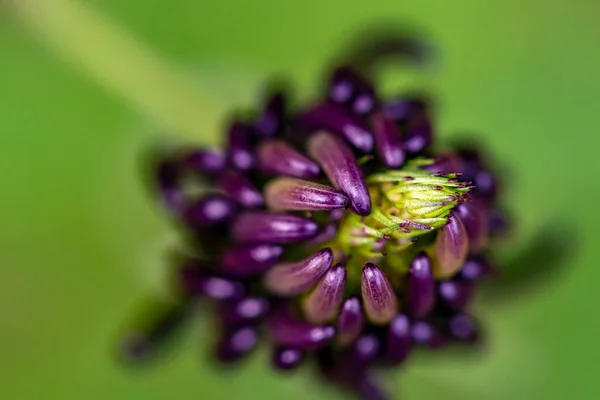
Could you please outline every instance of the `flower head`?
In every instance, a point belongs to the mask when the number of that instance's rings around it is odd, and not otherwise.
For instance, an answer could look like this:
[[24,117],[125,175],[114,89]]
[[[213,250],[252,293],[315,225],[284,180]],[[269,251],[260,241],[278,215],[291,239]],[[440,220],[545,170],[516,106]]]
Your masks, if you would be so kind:
[[191,251],[177,262],[177,285],[185,304],[207,298],[214,305],[221,332],[215,355],[223,362],[235,362],[257,346],[263,333],[272,349],[274,367],[287,372],[308,361],[316,362],[324,378],[368,396],[382,395],[370,379],[373,366],[392,367],[405,361],[414,347],[440,348],[452,342],[472,343],[478,336],[478,326],[468,310],[475,284],[493,273],[484,251],[499,227],[495,201],[497,193],[495,178],[477,151],[467,148],[435,149],[435,126],[427,101],[409,96],[390,100],[381,99],[371,83],[348,67],[333,72],[325,98],[307,107],[290,110],[282,92],[271,96],[253,119],[235,121],[228,127],[226,149],[187,148],[169,155],[157,164],[156,183],[162,202],[192,240]]

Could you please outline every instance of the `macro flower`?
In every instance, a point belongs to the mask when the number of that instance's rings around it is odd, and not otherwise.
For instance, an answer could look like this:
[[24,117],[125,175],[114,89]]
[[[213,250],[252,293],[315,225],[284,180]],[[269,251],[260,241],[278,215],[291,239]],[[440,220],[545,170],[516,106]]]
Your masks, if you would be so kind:
[[181,311],[198,301],[207,301],[215,311],[219,340],[214,346],[216,359],[224,363],[237,362],[261,344],[270,348],[273,367],[288,372],[308,363],[316,364],[323,378],[368,399],[385,398],[372,376],[376,368],[393,368],[405,362],[416,348],[440,349],[450,344],[476,342],[481,330],[469,307],[478,282],[495,274],[486,250],[505,225],[497,205],[498,183],[484,156],[474,146],[437,147],[435,123],[428,100],[409,95],[390,99],[380,98],[373,83],[350,67],[340,67],[331,74],[324,97],[306,106],[291,108],[285,93],[272,93],[252,117],[232,120],[225,134],[225,149],[185,148],[168,153],[156,163],[154,178],[156,191],[166,209],[184,232],[186,247],[174,260],[175,290],[184,306],[165,316],[156,319],[148,329],[128,338],[124,347],[127,358],[143,358],[152,353],[175,324],[192,313]]

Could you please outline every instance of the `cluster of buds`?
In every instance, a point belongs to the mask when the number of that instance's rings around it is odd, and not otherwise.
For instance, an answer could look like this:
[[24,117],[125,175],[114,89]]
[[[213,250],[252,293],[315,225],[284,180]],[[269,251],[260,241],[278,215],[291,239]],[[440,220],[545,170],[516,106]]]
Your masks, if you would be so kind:
[[[493,274],[485,254],[491,239],[504,228],[496,203],[496,180],[475,148],[459,147],[441,151],[433,147],[435,129],[428,102],[412,95],[385,101],[378,96],[372,83],[346,66],[333,72],[324,98],[306,108],[290,109],[283,93],[272,93],[255,116],[229,124],[224,152],[205,148],[186,148],[168,154],[156,164],[155,184],[164,205],[182,228],[188,248],[176,258],[175,281],[183,305],[206,299],[214,308],[219,333],[214,356],[224,364],[240,360],[263,342],[271,348],[273,365],[280,371],[292,371],[304,363],[312,363],[326,380],[349,389],[368,399],[383,398],[372,378],[373,368],[402,365],[416,347],[438,349],[453,343],[474,343],[478,338],[478,324],[468,310],[475,283]],[[129,338],[126,348],[131,358],[149,354],[168,331],[174,317],[168,316],[146,331]]]

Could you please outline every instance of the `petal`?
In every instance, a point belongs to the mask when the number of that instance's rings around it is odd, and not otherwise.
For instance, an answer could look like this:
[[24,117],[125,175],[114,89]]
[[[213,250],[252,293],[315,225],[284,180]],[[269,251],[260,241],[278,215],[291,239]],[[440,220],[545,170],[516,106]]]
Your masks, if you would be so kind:
[[333,103],[324,103],[314,107],[306,112],[302,117],[303,124],[312,129],[327,129],[342,135],[347,140],[356,148],[365,152],[371,151],[373,144],[373,139],[372,135],[360,121],[341,106]]
[[241,214],[235,221],[233,225],[233,237],[240,242],[290,243],[311,238],[315,236],[318,232],[318,225],[312,220],[292,215],[263,212],[246,212]]
[[428,347],[437,348],[443,347],[445,341],[443,336],[437,327],[434,326],[431,322],[427,321],[417,321],[412,324],[411,332],[412,338],[414,342]]
[[411,263],[408,275],[407,300],[407,314],[414,318],[421,318],[426,316],[432,309],[435,303],[435,283],[433,275],[432,266],[430,259],[426,254],[423,253],[416,256]]
[[282,140],[267,140],[259,144],[257,151],[258,162],[261,170],[266,173],[274,175],[287,175],[295,177],[308,179],[317,177],[320,173],[320,169],[318,165]]
[[237,212],[237,208],[235,204],[231,199],[219,194],[210,194],[195,202],[188,204],[184,212],[183,217],[186,223],[195,228],[204,228],[227,222],[233,219]]
[[269,300],[259,297],[246,297],[231,301],[221,302],[218,308],[218,314],[220,319],[228,326],[236,326],[242,324],[247,324],[258,320],[266,316],[270,308]]
[[460,277],[465,280],[470,281],[476,281],[490,277],[496,274],[495,270],[493,268],[490,264],[488,260],[481,256],[470,256],[465,262],[460,272]]
[[381,111],[371,116],[370,121],[374,136],[376,149],[379,156],[382,161],[387,167],[394,168],[398,168],[403,164],[405,157],[401,135],[396,122],[383,111]]
[[283,371],[287,371],[292,370],[298,367],[304,361],[306,356],[305,352],[299,349],[291,348],[278,348],[274,350],[272,357],[272,364],[278,369]]
[[348,198],[342,193],[331,187],[316,183],[295,178],[284,177],[271,180],[265,187],[265,194],[267,206],[272,209],[277,210],[328,210],[346,207],[349,202]]
[[197,173],[206,174],[216,174],[220,172],[225,168],[226,162],[226,158],[225,154],[217,150],[203,148],[190,151],[182,156],[182,165]]
[[346,194],[350,199],[351,204],[354,211],[361,215],[368,215],[371,210],[371,199],[360,169],[351,150],[341,139],[331,134],[325,132],[321,132],[313,135],[308,142],[308,152],[323,168],[326,174],[334,186]]
[[397,365],[403,362],[409,354],[412,347],[412,342],[411,327],[409,319],[405,314],[397,314],[390,322],[386,337],[386,349],[384,358],[386,363],[392,365]]
[[390,283],[381,270],[374,264],[368,263],[363,267],[361,282],[361,289],[364,309],[368,318],[375,324],[385,324],[391,320],[398,310],[398,301]]
[[328,270],[311,293],[304,299],[303,306],[305,315],[308,321],[315,323],[324,323],[337,315],[343,298],[344,289],[346,281],[346,268],[341,264],[337,264]]
[[351,297],[345,301],[343,305],[337,321],[337,328],[338,332],[337,341],[343,346],[347,345],[354,341],[361,333],[364,325],[364,319],[361,306],[360,301],[357,297]]
[[420,153],[428,148],[432,144],[433,138],[433,130],[430,120],[425,116],[419,116],[415,118],[411,118],[406,131],[404,145],[404,149],[409,153],[415,154]]
[[217,347],[217,357],[221,362],[228,363],[237,361],[244,356],[248,354],[251,350],[255,348],[258,341],[258,331],[253,327],[246,326],[236,329],[230,332],[226,332],[225,336],[221,340]]
[[330,248],[326,248],[300,261],[282,263],[270,269],[265,276],[265,283],[268,289],[276,294],[284,296],[291,296],[304,292],[316,283],[326,272],[329,268],[333,260],[333,254]]
[[229,163],[238,170],[246,171],[254,167],[255,163],[255,159],[250,142],[250,128],[246,125],[239,123],[233,123],[230,128],[229,133],[227,151],[227,158]]
[[457,312],[463,310],[467,305],[471,299],[473,294],[473,288],[470,282],[455,280],[451,280],[449,281],[441,282],[438,287],[438,295],[443,306],[447,309],[453,312]]
[[309,240],[304,243],[307,248],[315,248],[320,246],[332,240],[336,237],[337,233],[337,226],[334,224],[329,224],[322,228],[316,236]]
[[334,102],[342,104],[349,102],[354,95],[358,86],[359,86],[360,79],[350,68],[342,67],[335,70],[331,78],[328,90],[328,97]]
[[488,242],[487,216],[482,208],[473,203],[461,203],[456,208],[456,214],[464,224],[468,235],[470,249],[472,253],[486,246]]
[[179,286],[185,294],[191,296],[197,296],[204,295],[210,298],[218,300],[228,300],[241,298],[245,293],[245,288],[240,282],[233,280],[216,276],[210,275],[206,272],[189,266],[185,266],[178,271]]
[[450,318],[448,325],[448,329],[450,336],[454,339],[465,342],[473,342],[477,341],[479,336],[478,327],[476,321],[472,317],[467,314],[457,314]]
[[278,313],[269,320],[268,328],[274,340],[279,346],[308,350],[313,350],[322,347],[331,341],[335,334],[335,329],[330,326],[315,325],[310,324],[299,318],[285,313]]
[[155,176],[156,183],[164,204],[169,210],[179,216],[184,211],[186,203],[186,197],[180,181],[181,179],[182,172],[179,164],[173,160],[168,159],[160,161],[156,167]]
[[272,137],[282,132],[284,122],[285,112],[285,98],[282,93],[275,93],[270,97],[266,103],[262,113],[258,118],[255,124],[256,133],[263,137]]
[[261,273],[273,266],[279,259],[283,253],[283,247],[271,244],[248,244],[237,247],[228,249],[221,255],[220,262],[221,267],[228,272],[235,274],[236,276],[245,277],[253,276]]
[[220,175],[217,183],[220,188],[229,196],[241,205],[247,208],[257,208],[264,205],[264,201],[261,193],[248,179],[241,174],[235,171],[229,170]]
[[437,261],[434,265],[434,276],[438,279],[442,279],[450,277],[456,274],[462,266],[467,255],[469,247],[468,235],[465,226],[459,218],[452,216],[446,225],[438,230],[437,237],[434,247]]

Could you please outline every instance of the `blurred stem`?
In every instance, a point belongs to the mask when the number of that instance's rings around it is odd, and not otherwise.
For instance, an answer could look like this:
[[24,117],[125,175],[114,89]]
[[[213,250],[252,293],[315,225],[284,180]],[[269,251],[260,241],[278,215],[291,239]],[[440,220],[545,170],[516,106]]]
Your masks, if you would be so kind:
[[217,132],[219,118],[223,116],[224,109],[210,92],[203,90],[193,78],[165,60],[97,10],[76,0],[8,0],[7,9],[18,21],[36,34],[40,41],[48,45],[51,50],[72,63],[113,93],[128,101],[136,110],[153,119],[163,128],[187,138],[204,139],[211,138],[210,132]]

